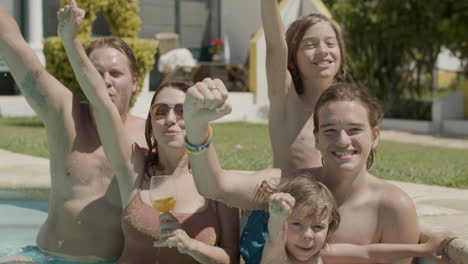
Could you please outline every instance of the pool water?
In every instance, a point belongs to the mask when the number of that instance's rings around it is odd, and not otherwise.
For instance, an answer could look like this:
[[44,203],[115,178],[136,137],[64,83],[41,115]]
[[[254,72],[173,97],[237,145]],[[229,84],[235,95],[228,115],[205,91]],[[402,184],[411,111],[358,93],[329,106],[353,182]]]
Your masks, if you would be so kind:
[[[0,258],[20,255],[28,257],[39,263],[58,264],[78,264],[78,262],[69,262],[65,261],[59,257],[47,254],[40,251],[35,245],[35,241],[41,225],[46,220],[48,211],[48,201],[28,201],[6,200],[0,200]],[[106,264],[111,262],[100,261],[93,264]]]
[[[42,223],[46,220],[48,209],[48,201],[26,201],[4,200],[0,200],[0,258],[15,255],[17,255],[22,252],[27,252],[30,257],[36,256],[41,259],[45,259],[44,255],[34,247],[37,234]],[[57,263],[64,264],[71,264],[75,262],[57,261],[56,257],[50,256],[51,261],[40,261],[40,263],[48,263],[53,264]],[[417,264],[432,264],[435,263],[428,259],[417,259]]]
[[39,230],[40,225],[44,222],[47,216],[48,206],[48,201],[22,201],[0,200],[0,257],[4,251],[2,249],[20,246],[30,245],[34,245],[36,236]]

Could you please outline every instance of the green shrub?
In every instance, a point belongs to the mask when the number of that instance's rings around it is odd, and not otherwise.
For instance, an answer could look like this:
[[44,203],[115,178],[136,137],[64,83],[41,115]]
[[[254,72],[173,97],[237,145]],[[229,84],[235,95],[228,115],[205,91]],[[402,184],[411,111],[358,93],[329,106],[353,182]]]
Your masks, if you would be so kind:
[[[158,42],[155,40],[137,39],[137,34],[141,27],[141,21],[138,15],[139,8],[136,0],[77,0],[78,6],[87,12],[80,31],[80,38],[83,46],[87,46],[93,39],[90,38],[93,23],[96,19],[96,13],[103,9],[105,17],[109,24],[112,35],[120,37],[130,46],[136,58],[139,68],[139,81],[136,93],[133,95],[130,106],[133,106],[137,96],[141,92],[145,75],[151,70],[155,62],[154,59],[157,49]],[[85,96],[77,82],[61,41],[58,37],[49,37],[44,40],[44,52],[46,59],[46,65],[47,71],[55,77],[81,99],[86,100]],[[71,0],[61,0],[61,6],[68,4]]]
[[[85,37],[90,36],[92,31],[92,26],[96,18],[97,13],[102,10],[106,19],[109,23],[111,34],[115,36],[124,37],[136,38],[141,28],[141,20],[138,15],[139,7],[136,0],[76,0],[77,3],[80,8],[86,11],[86,15],[81,28],[80,36]],[[61,5],[62,7],[69,3],[71,0],[61,0]]]

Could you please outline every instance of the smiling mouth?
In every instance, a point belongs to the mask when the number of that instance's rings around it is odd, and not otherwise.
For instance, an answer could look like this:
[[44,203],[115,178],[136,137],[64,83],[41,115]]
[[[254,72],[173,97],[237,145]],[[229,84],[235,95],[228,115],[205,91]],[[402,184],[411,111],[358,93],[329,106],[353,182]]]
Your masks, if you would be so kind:
[[347,160],[351,159],[353,155],[357,154],[357,151],[347,151],[343,152],[332,152],[333,155],[339,159],[343,160]]
[[313,64],[320,67],[326,67],[330,66],[333,62],[334,61],[330,61],[326,60],[327,61],[322,61],[314,62]]

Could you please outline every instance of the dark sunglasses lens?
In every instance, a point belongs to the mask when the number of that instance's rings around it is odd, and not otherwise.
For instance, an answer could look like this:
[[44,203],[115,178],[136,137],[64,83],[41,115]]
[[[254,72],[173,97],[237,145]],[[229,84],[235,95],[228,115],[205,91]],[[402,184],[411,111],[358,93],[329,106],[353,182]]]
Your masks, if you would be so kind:
[[177,116],[183,117],[183,104],[176,104],[174,107],[174,111]]
[[169,106],[165,104],[161,104],[161,106],[160,104],[156,111],[156,115],[167,115],[168,111],[169,113],[170,108]]

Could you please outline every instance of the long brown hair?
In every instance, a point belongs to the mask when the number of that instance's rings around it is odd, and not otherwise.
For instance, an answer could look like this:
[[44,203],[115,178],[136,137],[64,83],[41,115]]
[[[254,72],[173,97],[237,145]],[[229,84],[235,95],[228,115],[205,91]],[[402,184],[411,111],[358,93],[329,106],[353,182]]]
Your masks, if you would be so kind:
[[329,243],[331,235],[338,229],[341,219],[338,211],[338,207],[332,194],[324,184],[314,179],[312,175],[305,173],[298,175],[288,175],[290,177],[282,178],[280,184],[275,184],[271,182],[263,181],[256,193],[255,199],[263,203],[267,203],[270,195],[277,192],[289,193],[295,200],[294,210],[297,210],[306,217],[312,217],[315,221],[319,222],[328,217],[329,223],[326,243]]
[[[152,119],[150,111],[148,111],[148,115],[146,121],[145,132],[145,136],[148,147],[148,153],[145,159],[145,175],[149,177],[152,175],[151,171],[155,169],[158,170],[162,170],[164,169],[161,163],[160,164],[159,156],[157,148],[157,143],[153,136],[153,129],[151,119]],[[154,102],[157,97],[161,91],[167,88],[174,88],[183,92],[186,93],[190,86],[190,84],[186,82],[180,81],[168,81],[170,82],[163,83],[157,90],[153,96],[152,101],[151,99],[150,110]]]
[[[341,101],[352,101],[359,102],[367,111],[369,123],[371,128],[375,128],[379,126],[383,118],[384,113],[380,104],[377,99],[361,89],[360,89],[353,85],[346,83],[336,83],[325,90],[319,98],[315,106],[313,116],[315,137],[318,137],[319,127],[319,112],[322,107],[332,102]],[[376,154],[375,149],[372,149],[367,160],[366,168],[370,169],[373,163]]]
[[344,43],[340,31],[333,21],[323,15],[315,13],[313,13],[299,18],[290,25],[286,32],[286,41],[288,49],[288,62],[287,67],[291,75],[293,83],[297,93],[299,95],[304,93],[304,88],[300,72],[298,68],[296,56],[301,42],[307,30],[312,26],[323,21],[329,23],[335,33],[340,52],[340,66],[338,71],[334,78],[334,82],[344,82],[348,69],[345,62],[345,54]]

